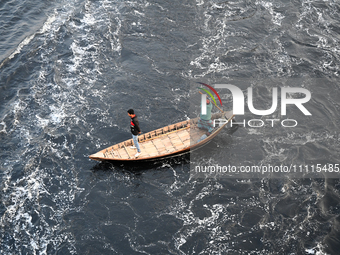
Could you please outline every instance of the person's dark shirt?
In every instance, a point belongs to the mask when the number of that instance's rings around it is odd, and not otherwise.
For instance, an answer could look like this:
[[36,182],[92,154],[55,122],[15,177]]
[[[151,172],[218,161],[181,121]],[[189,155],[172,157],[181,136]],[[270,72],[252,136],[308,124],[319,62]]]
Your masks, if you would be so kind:
[[134,135],[138,135],[141,131],[139,124],[139,123],[138,119],[136,115],[133,115],[135,116],[131,118],[131,123],[130,127],[131,129],[131,133]]

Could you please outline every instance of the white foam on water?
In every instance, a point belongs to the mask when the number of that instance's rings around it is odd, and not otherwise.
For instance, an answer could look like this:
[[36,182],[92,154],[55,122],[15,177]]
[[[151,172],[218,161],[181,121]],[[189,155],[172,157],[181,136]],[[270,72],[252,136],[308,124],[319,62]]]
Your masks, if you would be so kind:
[[309,249],[305,249],[305,251],[307,254],[318,255],[329,255],[329,254],[322,251],[325,250],[325,246],[324,248],[323,244],[319,243],[314,247]]
[[111,12],[116,14],[117,15],[114,20],[114,22],[111,18],[107,19],[109,23],[107,25],[108,29],[108,33],[104,34],[106,35],[104,36],[110,40],[111,49],[120,55],[122,47],[121,42],[119,36],[121,29],[122,25],[122,21],[120,17],[120,13],[119,6],[117,5],[112,5],[112,1],[108,0],[104,0],[102,3],[102,6],[107,14],[110,15]]
[[200,6],[204,4],[204,0],[196,0],[197,6]]
[[57,106],[51,105],[50,108],[51,112],[50,117],[51,121],[55,124],[61,123],[62,121],[66,116],[66,114],[64,112],[63,107],[59,108],[55,107]]
[[272,19],[272,23],[276,25],[277,26],[281,26],[282,24],[282,20],[286,17],[280,13],[274,11],[273,7],[273,3],[272,2],[260,1],[256,3],[259,4],[260,4],[268,10],[271,15]]
[[56,14],[52,14],[51,16],[48,16],[45,22],[41,28],[40,30],[33,34],[26,37],[17,47],[11,54],[11,55],[0,64],[0,68],[2,67],[5,62],[13,58],[22,51],[23,48],[27,45],[39,34],[43,34],[50,30],[52,28],[52,24],[56,21]]
[[[324,53],[323,57],[310,62],[314,62],[313,68],[330,75],[339,76],[339,66],[338,62],[340,50],[338,36],[334,36],[333,25],[332,21],[338,19],[338,13],[332,9],[334,5],[334,10],[336,10],[336,3],[332,1],[327,1],[328,9],[319,8],[315,6],[313,1],[302,1],[302,11],[299,16],[299,20],[295,24],[298,33],[305,37],[303,44],[306,40],[309,45],[313,45],[320,49],[319,53]],[[298,42],[302,39],[298,38]]]
[[39,117],[41,116],[36,115],[38,126],[44,128],[49,125],[50,120]]
[[86,51],[87,50],[83,49],[77,45],[77,41],[75,41],[71,44],[71,48],[73,53],[73,60],[72,58],[73,65],[69,65],[69,71],[72,72],[76,72],[78,67],[82,64],[82,60],[84,55],[85,55]]
[[[0,220],[0,225],[14,241],[16,247],[25,247],[26,251],[32,254],[48,254],[47,247],[55,251],[64,242],[69,252],[75,254],[75,241],[73,235],[67,231],[61,233],[63,222],[62,216],[69,211],[77,210],[73,204],[76,195],[83,190],[78,187],[75,166],[70,164],[66,167],[64,161],[72,162],[74,158],[73,152],[74,144],[70,144],[66,134],[57,129],[61,127],[69,129],[80,124],[87,125],[82,116],[75,115],[83,107],[89,107],[88,97],[89,91],[100,74],[98,47],[102,43],[96,34],[98,26],[109,26],[114,34],[106,33],[111,39],[111,46],[118,52],[121,48],[118,37],[120,26],[120,20],[116,31],[111,22],[109,8],[110,1],[101,2],[99,7],[87,1],[88,12],[84,14],[80,26],[74,26],[70,18],[78,9],[77,4],[73,1],[58,9],[48,19],[38,32],[25,40],[10,57],[20,53],[24,46],[29,46],[34,38],[42,42],[38,50],[41,62],[41,68],[37,73],[37,77],[31,81],[30,94],[22,99],[19,93],[12,104],[8,106],[9,112],[4,118],[10,114],[12,121],[10,131],[4,119],[0,120],[0,132],[6,132],[15,139],[20,140],[20,144],[12,156],[3,163],[4,169],[1,183],[5,212]],[[73,56],[68,60],[63,58],[56,60],[50,57],[58,54],[52,46],[63,36],[59,33],[61,26],[77,30],[72,35],[74,39],[70,47]],[[51,169],[39,167],[44,158],[51,161]],[[17,165],[22,165],[22,173],[14,178],[13,173]],[[11,247],[3,245],[1,249],[2,254],[11,254]],[[53,81],[47,80],[51,70],[56,69]],[[50,200],[51,206],[40,201],[43,197]],[[119,11],[114,3],[111,8],[116,10],[119,16]],[[33,213],[40,223],[33,222]],[[33,102],[37,107],[31,108],[29,102]],[[54,185],[60,185],[60,189],[53,189]],[[49,215],[43,212],[47,210],[53,212]],[[101,118],[102,114],[100,110],[97,117]],[[98,91],[98,95],[102,96],[103,91]],[[103,114],[110,114],[106,109]],[[50,139],[55,137],[56,141]]]
[[217,183],[213,185],[214,186],[209,185],[203,188],[199,194],[187,205],[182,199],[176,203],[177,204],[169,209],[169,214],[174,216],[178,219],[183,220],[183,226],[174,236],[174,244],[178,252],[182,252],[181,248],[193,235],[203,231],[209,230],[208,239],[210,240],[208,247],[206,247],[204,251],[215,250],[216,247],[214,241],[229,240],[228,234],[221,230],[220,223],[227,221],[231,219],[231,215],[227,212],[228,204],[216,204],[210,205],[204,204],[203,207],[210,212],[211,216],[208,216],[201,219],[193,213],[193,208],[195,201],[200,201],[205,197],[211,195],[214,190],[223,188]]
[[[251,10],[252,6],[243,7],[242,5],[238,6],[240,4],[226,4],[228,7],[209,2],[206,3],[207,6],[201,7],[205,3],[197,1],[197,5],[200,9],[202,8],[204,20],[202,25],[202,28],[205,32],[201,38],[199,43],[202,45],[200,51],[201,53],[190,62],[191,67],[192,65],[197,70],[189,70],[185,76],[192,78],[201,78],[216,73],[221,73],[225,74],[234,69],[239,69],[239,65],[236,63],[231,64],[221,60],[221,57],[225,57],[232,52],[245,52],[249,51],[248,44],[247,46],[240,44],[236,45],[227,42],[229,39],[233,40],[234,38],[238,38],[242,34],[246,36],[247,31],[239,31],[234,28],[230,20],[231,19],[238,18],[243,19],[242,14]],[[223,11],[223,16],[222,12],[216,15],[210,14],[216,10]]]
[[7,127],[6,123],[3,121],[1,121],[0,124],[0,133],[3,133],[1,132],[6,133],[7,133],[6,129]]

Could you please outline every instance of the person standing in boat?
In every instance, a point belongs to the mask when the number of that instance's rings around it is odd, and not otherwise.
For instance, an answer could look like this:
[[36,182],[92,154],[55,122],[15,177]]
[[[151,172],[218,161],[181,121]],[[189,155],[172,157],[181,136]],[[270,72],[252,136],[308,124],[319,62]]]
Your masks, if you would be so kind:
[[[213,130],[214,128],[213,122],[211,119],[211,113],[213,105],[212,104],[211,102],[207,97],[206,102],[206,114],[204,115],[201,113],[197,124],[198,128],[207,130],[207,131],[206,135],[209,136]],[[201,106],[202,108],[202,105]]]
[[131,120],[130,126],[133,139],[134,144],[135,145],[130,147],[133,149],[137,149],[137,154],[136,152],[135,157],[138,157],[141,153],[140,147],[138,141],[138,134],[142,133],[141,132],[140,125],[139,127],[139,122],[137,118],[136,114],[135,114],[133,109],[130,109],[127,111],[129,116],[130,116]]

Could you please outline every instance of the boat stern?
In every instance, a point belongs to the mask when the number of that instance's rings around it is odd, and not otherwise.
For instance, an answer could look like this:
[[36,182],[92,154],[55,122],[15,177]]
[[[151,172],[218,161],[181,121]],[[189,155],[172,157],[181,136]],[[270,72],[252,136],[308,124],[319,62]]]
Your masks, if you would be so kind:
[[89,158],[94,160],[101,161],[105,160],[105,155],[101,152],[97,152],[97,153],[90,155]]

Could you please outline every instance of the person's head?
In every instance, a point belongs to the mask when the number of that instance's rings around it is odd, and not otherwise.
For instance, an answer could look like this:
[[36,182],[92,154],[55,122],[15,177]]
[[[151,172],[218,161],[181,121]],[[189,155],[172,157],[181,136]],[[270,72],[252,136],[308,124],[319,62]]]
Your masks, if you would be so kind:
[[130,109],[126,112],[128,112],[128,114],[130,117],[134,115],[134,110],[132,109]]
[[206,102],[208,104],[210,104],[210,101],[207,97]]

